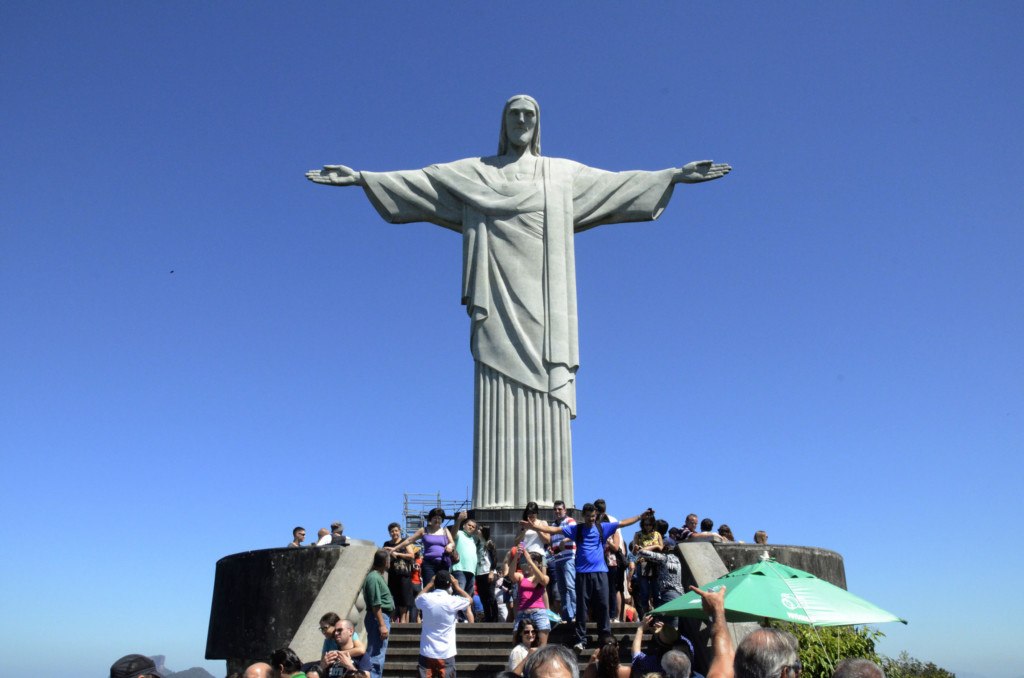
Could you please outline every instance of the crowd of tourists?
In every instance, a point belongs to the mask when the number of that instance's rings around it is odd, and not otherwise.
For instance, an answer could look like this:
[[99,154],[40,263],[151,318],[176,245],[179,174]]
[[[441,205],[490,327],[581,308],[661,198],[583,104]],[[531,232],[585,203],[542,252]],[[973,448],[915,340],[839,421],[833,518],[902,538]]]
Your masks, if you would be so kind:
[[[680,542],[734,540],[730,527],[691,515],[676,529],[650,509],[621,521],[608,514],[604,500],[584,504],[577,521],[562,501],[555,502],[550,520],[541,519],[538,504],[531,502],[523,511],[519,532],[507,553],[499,553],[487,529],[460,511],[449,529],[443,508],[431,509],[422,528],[404,538],[399,523],[388,524],[388,538],[376,552],[361,591],[366,609],[362,638],[352,621],[330,611],[319,620],[324,639],[319,659],[305,663],[289,648],[282,648],[230,678],[382,678],[392,622],[420,622],[419,678],[455,678],[456,627],[478,621],[511,623],[510,649],[506,669],[494,678],[580,678],[579,654],[588,648],[587,621],[597,624],[597,641],[582,678],[703,678],[693,671],[694,644],[675,626],[679,618],[652,614],[653,610],[683,594],[682,569],[676,546]],[[689,587],[700,595],[711,625],[713,657],[706,678],[798,678],[801,670],[796,639],[784,631],[765,627],[750,634],[734,649],[725,621],[724,588],[712,593]],[[138,678],[162,675],[140,655],[129,655],[111,667],[111,678]],[[885,678],[880,668],[865,660],[847,660],[838,665],[835,678]],[[636,623],[629,664],[621,664],[619,646],[611,631],[611,623],[620,620]],[[548,644],[550,630],[559,623],[573,624],[570,642]],[[306,530],[296,527],[290,546],[301,547]],[[621,530],[636,524],[640,527],[627,541]],[[340,522],[326,536],[343,539]],[[766,533],[757,531],[754,543],[767,544]]]
[[[673,552],[677,542],[736,541],[729,525],[721,524],[715,532],[713,520],[690,514],[681,527],[673,527],[650,511],[633,519],[619,521],[607,513],[607,503],[599,499],[582,507],[581,518],[592,516],[584,531],[577,531],[577,522],[563,501],[556,501],[548,519],[541,519],[539,506],[531,501],[523,511],[521,527],[510,549],[499,554],[487,525],[479,525],[464,512],[457,513],[450,528],[443,508],[431,509],[424,527],[402,539],[399,523],[388,525],[389,540],[382,545],[391,555],[388,583],[395,607],[391,620],[405,622],[419,620],[413,602],[418,591],[439,571],[448,570],[465,591],[472,593],[477,621],[511,622],[517,627],[526,618],[536,626],[540,646],[546,644],[551,622],[577,623],[577,578],[581,579],[588,604],[583,616],[584,624],[592,609],[600,622],[606,610],[609,622],[638,621],[649,611],[683,593],[678,559]],[[628,539],[622,535],[622,529],[639,521],[639,530]],[[607,526],[608,535],[588,532],[597,522]],[[767,534],[757,531],[754,542],[766,545]],[[578,542],[588,534],[586,548]],[[594,606],[599,596],[606,605]],[[582,634],[576,641],[586,644]]]

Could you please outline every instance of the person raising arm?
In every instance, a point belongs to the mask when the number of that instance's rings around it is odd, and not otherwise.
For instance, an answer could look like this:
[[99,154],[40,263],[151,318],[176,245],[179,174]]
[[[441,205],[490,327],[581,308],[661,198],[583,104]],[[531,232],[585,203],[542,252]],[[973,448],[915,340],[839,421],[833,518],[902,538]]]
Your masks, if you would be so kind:
[[577,543],[575,558],[576,568],[576,642],[574,649],[581,651],[586,648],[588,607],[593,603],[595,620],[598,628],[599,642],[611,636],[610,624],[607,567],[604,551],[604,544],[618,528],[638,523],[642,517],[653,516],[653,509],[649,509],[642,514],[617,522],[597,523],[598,512],[594,504],[588,503],[582,507],[582,522],[562,527],[543,525],[531,516],[523,522],[530,528],[549,535],[561,534]]

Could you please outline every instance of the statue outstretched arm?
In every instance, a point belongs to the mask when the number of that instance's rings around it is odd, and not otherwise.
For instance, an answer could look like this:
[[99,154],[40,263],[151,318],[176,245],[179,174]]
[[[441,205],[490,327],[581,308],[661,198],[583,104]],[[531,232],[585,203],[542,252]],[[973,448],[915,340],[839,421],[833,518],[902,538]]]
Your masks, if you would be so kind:
[[732,169],[730,165],[723,163],[714,163],[710,160],[692,162],[677,170],[672,183],[698,183],[712,180],[720,178],[729,173]]
[[311,170],[306,173],[306,178],[316,183],[338,186],[365,185],[361,173],[343,165],[325,165],[322,170]]

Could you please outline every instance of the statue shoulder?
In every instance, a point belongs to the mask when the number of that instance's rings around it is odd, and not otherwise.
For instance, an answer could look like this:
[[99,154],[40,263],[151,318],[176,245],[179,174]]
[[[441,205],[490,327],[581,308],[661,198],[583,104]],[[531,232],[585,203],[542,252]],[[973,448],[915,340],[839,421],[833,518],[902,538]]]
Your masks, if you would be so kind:
[[547,159],[552,169],[558,172],[575,175],[588,167],[581,163],[568,159],[551,157]]
[[432,176],[438,177],[449,176],[471,176],[480,174],[482,171],[486,171],[489,167],[493,168],[493,163],[488,163],[489,158],[473,157],[475,158],[466,158],[444,163],[439,163],[431,165],[424,170]]

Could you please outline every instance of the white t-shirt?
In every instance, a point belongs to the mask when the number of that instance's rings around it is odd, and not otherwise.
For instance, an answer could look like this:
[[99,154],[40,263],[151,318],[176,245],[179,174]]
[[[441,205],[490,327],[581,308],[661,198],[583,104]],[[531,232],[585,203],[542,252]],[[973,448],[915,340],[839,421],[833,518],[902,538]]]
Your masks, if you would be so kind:
[[529,653],[529,648],[520,642],[511,652],[507,664],[507,671],[514,671]]
[[542,556],[545,555],[545,543],[539,533],[531,528],[525,531],[523,542],[528,553],[537,553]]
[[425,657],[435,659],[446,659],[456,655],[455,632],[457,613],[469,607],[472,603],[471,599],[435,590],[419,596],[415,599],[415,605],[423,613],[420,649],[420,654]]

